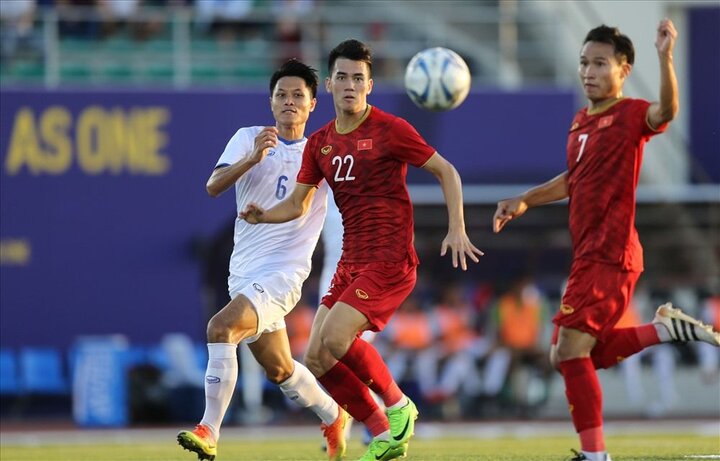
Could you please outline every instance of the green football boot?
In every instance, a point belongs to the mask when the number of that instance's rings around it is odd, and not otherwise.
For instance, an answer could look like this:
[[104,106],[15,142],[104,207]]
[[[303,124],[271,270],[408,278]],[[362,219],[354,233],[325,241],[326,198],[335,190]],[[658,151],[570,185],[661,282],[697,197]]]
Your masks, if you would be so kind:
[[404,456],[404,451],[402,445],[395,445],[389,441],[376,439],[371,442],[366,451],[359,461],[386,461],[395,459]]
[[398,409],[390,410],[386,412],[389,422],[391,435],[391,445],[402,450],[401,456],[405,457],[407,453],[408,443],[410,439],[414,434],[415,421],[418,416],[418,411],[415,404],[408,398],[408,403],[404,406]]

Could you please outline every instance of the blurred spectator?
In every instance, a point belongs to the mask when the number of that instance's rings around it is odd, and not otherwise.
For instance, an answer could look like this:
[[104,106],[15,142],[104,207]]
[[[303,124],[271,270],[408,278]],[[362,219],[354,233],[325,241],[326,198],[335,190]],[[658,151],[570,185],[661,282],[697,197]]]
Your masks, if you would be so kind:
[[381,351],[391,373],[398,383],[411,380],[417,383],[421,393],[427,390],[429,379],[427,375],[427,369],[418,363],[420,355],[431,347],[433,343],[433,330],[430,318],[421,306],[418,297],[412,293],[401,305],[385,329],[379,336],[381,340],[377,347]]
[[507,383],[517,404],[528,406],[538,404],[547,397],[547,388],[552,372],[548,357],[547,324],[549,326],[547,301],[529,277],[521,277],[514,281],[509,290],[499,298],[492,311],[492,320],[491,325],[497,344],[495,349],[491,354],[486,365],[484,389],[487,396],[498,395]]
[[[720,378],[720,349],[705,343],[697,343],[697,347],[698,355],[703,381],[708,384],[716,384]],[[701,303],[700,317],[703,322],[712,326],[715,331],[720,331],[720,292],[716,292],[705,297]]]
[[96,0],[56,0],[57,12],[59,16],[59,33],[61,38],[74,38],[79,39],[94,40],[98,38],[100,34],[99,14]]
[[310,336],[313,322],[316,310],[302,299],[285,318],[290,345],[291,354],[296,361],[303,362]]
[[284,62],[289,58],[304,59],[301,46],[303,37],[303,30],[301,22],[301,18],[311,12],[314,7],[314,0],[274,0],[271,9],[273,16],[277,18],[275,28],[275,38],[279,50],[277,58],[279,62]]
[[[619,365],[624,377],[628,401],[647,416],[652,417],[659,417],[671,410],[676,403],[678,396],[674,380],[676,357],[676,352],[673,344],[659,344],[652,348],[646,349],[623,360]],[[626,311],[615,326],[615,328],[629,328],[644,324],[643,319],[651,320],[658,305],[665,301],[664,296],[656,292],[652,297],[645,286],[641,285],[636,290],[635,294]],[[653,381],[658,383],[658,394],[662,395],[661,399],[653,398],[649,399],[647,389],[642,383],[642,365],[643,357],[648,357],[651,362],[654,375]]]
[[[101,33],[103,38],[107,38],[124,32],[129,34],[135,40],[143,41],[148,39],[155,35],[162,29],[165,22],[160,15],[154,16],[151,14],[140,15],[141,11],[142,0],[97,0],[98,9],[101,21]],[[150,4],[147,0],[144,4]],[[168,7],[172,5],[162,5]]]
[[8,60],[21,55],[32,57],[40,57],[42,52],[42,42],[34,26],[36,9],[36,0],[14,0],[0,2],[0,21],[1,25],[0,32],[0,60],[4,63]]
[[456,399],[459,395],[466,396],[477,396],[481,390],[481,378],[476,365],[477,361],[485,357],[491,347],[489,342],[480,336],[474,327],[476,323],[474,306],[465,299],[463,288],[460,284],[452,283],[444,287],[439,303],[432,312],[431,317],[436,336],[439,340],[433,348],[423,355],[422,367],[431,388],[426,393],[426,399],[431,402],[438,403]]
[[258,36],[261,31],[261,25],[249,19],[250,16],[256,5],[254,0],[195,0],[196,26],[200,32],[212,34],[220,43],[233,43],[238,39],[248,40]]

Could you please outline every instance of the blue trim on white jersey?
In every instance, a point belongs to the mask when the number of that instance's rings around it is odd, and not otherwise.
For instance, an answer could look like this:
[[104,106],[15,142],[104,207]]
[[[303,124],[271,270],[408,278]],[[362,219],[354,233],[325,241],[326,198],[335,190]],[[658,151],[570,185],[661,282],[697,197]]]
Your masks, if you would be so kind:
[[282,142],[287,145],[290,145],[298,143],[303,141],[307,139],[304,137],[300,139],[296,140],[287,140],[279,136],[278,135],[278,139]]
[[216,169],[229,166],[231,165],[228,163],[221,163],[223,164],[219,164],[214,167],[214,169]]

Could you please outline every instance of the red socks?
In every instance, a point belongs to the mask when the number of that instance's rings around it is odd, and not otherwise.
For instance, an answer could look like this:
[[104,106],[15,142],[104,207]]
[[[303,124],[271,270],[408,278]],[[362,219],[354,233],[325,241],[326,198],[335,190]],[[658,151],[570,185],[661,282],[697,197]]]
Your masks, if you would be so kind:
[[363,422],[370,417],[377,411],[382,413],[377,404],[371,396],[367,387],[344,363],[339,362],[318,379],[318,380],[337,403],[349,413],[355,420]]
[[395,382],[384,361],[374,347],[360,338],[356,338],[347,352],[340,360],[343,363],[364,383],[377,394],[381,397],[386,406],[390,406],[398,402],[404,396]]
[[604,342],[597,342],[591,353],[591,359],[596,369],[602,369],[614,366],[626,358],[642,350],[647,347],[660,343],[660,340],[658,336],[654,325],[651,323],[636,327],[626,328],[619,328],[612,330]]
[[565,382],[566,394],[574,426],[581,439],[581,447],[583,451],[593,452],[604,451],[605,447],[602,431],[602,393],[593,362],[590,358],[578,358],[560,362],[558,366]]

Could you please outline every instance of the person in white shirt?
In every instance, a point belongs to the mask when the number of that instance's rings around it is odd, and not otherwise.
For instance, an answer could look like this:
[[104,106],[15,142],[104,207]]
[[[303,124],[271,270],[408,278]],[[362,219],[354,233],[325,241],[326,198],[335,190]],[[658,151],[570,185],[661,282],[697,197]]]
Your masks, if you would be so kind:
[[[302,218],[279,225],[253,227],[241,218],[236,219],[228,285],[231,301],[209,320],[207,328],[209,358],[205,379],[206,408],[201,422],[192,430],[181,431],[176,438],[183,448],[197,453],[200,459],[212,460],[216,457],[220,426],[231,399],[238,378],[237,345],[244,341],[270,381],[278,385],[285,395],[300,406],[311,408],[321,419],[330,461],[342,459],[345,453],[344,429],[348,416],[319,385],[310,371],[292,358],[284,318],[300,299],[301,288],[311,269],[311,258],[322,228],[326,213],[327,187],[322,186],[309,205],[309,212]],[[274,73],[270,80],[270,104],[276,125],[267,127],[258,126],[239,129],[228,143],[207,183],[208,193],[214,198],[234,185],[238,209],[250,200],[268,208],[281,201],[294,187],[306,140],[304,134],[306,123],[315,106],[318,81],[315,70],[296,60],[290,60]]]

